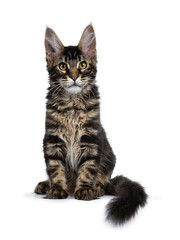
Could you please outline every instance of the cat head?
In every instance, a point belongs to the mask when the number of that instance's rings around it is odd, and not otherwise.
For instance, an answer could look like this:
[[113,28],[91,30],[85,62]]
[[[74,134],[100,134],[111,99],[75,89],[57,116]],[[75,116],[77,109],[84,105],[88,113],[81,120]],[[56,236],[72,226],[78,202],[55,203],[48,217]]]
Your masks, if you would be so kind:
[[85,29],[83,33],[77,46],[71,46],[65,47],[60,40],[56,34],[52,29],[48,28],[46,29],[45,38],[46,59],[47,63],[47,68],[49,73],[50,79],[50,85],[55,88],[62,89],[71,94],[79,94],[82,90],[95,83],[96,71],[96,42],[95,33],[92,25],[88,25]]

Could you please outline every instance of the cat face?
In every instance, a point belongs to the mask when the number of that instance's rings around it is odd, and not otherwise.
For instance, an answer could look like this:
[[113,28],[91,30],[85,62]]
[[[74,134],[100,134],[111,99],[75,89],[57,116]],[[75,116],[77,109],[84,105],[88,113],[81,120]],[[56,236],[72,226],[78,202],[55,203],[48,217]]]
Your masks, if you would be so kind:
[[55,88],[55,90],[59,89],[63,89],[67,92],[71,94],[79,94],[82,90],[95,83],[96,71],[96,42],[95,35],[93,27],[89,24],[84,31],[79,42],[78,46],[71,46],[65,47],[52,29],[47,28],[45,38],[46,57],[47,63],[47,68],[49,72],[50,78],[50,85]]

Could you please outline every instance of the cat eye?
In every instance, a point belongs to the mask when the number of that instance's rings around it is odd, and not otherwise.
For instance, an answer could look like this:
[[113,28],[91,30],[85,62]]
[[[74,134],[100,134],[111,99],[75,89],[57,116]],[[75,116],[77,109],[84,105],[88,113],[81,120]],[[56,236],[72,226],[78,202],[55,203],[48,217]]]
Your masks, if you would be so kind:
[[67,70],[67,64],[63,63],[60,63],[59,66],[60,70],[65,71]]
[[81,69],[85,69],[87,67],[87,63],[84,61],[83,61],[79,63],[79,68]]

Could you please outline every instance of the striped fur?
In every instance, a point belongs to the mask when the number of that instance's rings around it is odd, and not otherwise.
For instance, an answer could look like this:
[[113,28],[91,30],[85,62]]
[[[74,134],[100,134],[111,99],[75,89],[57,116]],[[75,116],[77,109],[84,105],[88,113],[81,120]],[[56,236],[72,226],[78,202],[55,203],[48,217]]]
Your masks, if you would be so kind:
[[96,42],[93,28],[90,24],[84,31],[78,46],[74,46],[64,47],[60,40],[52,29],[47,29],[45,40],[47,67],[49,74],[49,81],[50,85],[47,96],[46,115],[46,130],[43,143],[45,160],[47,168],[48,180],[39,183],[34,191],[39,194],[46,194],[46,198],[67,198],[69,194],[74,196],[76,199],[89,200],[99,197],[110,191],[111,185],[109,184],[112,172],[115,165],[115,156],[107,139],[106,134],[101,124],[100,117],[100,98],[96,81],[96,66],[97,62],[96,57]]

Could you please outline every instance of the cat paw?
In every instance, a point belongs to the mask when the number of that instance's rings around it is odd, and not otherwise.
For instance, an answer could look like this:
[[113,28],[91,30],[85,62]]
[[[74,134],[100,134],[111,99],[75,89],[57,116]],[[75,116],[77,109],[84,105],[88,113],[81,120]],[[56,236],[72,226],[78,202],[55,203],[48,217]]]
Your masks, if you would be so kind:
[[48,192],[49,186],[49,182],[47,181],[42,181],[44,182],[39,182],[36,187],[34,191],[36,194],[46,194],[47,190]]
[[68,193],[63,189],[61,188],[63,187],[57,186],[54,186],[50,187],[46,194],[46,198],[51,199],[64,199],[68,197]]
[[91,200],[96,198],[94,192],[94,190],[90,187],[84,187],[77,189],[75,192],[74,197],[79,200]]
[[95,190],[95,194],[97,198],[103,196],[105,194],[104,187],[101,183],[97,184],[96,185]]

